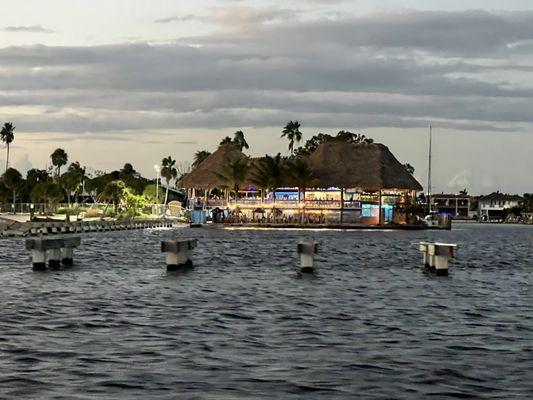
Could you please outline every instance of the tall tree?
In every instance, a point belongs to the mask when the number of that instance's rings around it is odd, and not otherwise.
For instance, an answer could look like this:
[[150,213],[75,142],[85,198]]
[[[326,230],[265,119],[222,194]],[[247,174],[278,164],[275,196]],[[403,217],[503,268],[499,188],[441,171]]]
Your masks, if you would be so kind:
[[57,168],[56,169],[56,177],[59,178],[60,174],[60,170],[62,166],[67,164],[68,160],[68,156],[66,152],[62,149],[58,147],[50,156],[52,161],[52,165]]
[[19,171],[13,168],[8,168],[5,172],[3,176],[3,181],[6,187],[12,191],[13,200],[12,205],[13,210],[15,210],[16,194],[24,185],[24,181]]
[[210,156],[211,154],[210,152],[205,150],[200,150],[202,151],[198,151],[194,154],[194,158],[193,162],[192,167],[195,168],[202,162]]
[[289,145],[288,147],[292,156],[294,153],[294,146],[295,142],[300,142],[302,138],[302,134],[299,129],[301,124],[297,121],[289,121],[283,129],[281,137],[286,137],[289,141]]
[[242,148],[249,149],[249,146],[245,139],[244,134],[242,130],[239,130],[234,133],[233,143],[237,144],[240,148],[242,152]]
[[306,188],[311,187],[316,183],[315,177],[307,162],[301,158],[297,158],[297,159],[290,161],[287,166],[287,170],[289,175],[292,179],[298,188],[299,193],[298,197],[305,199],[305,194]]
[[214,173],[228,184],[228,188],[232,189],[235,193],[235,199],[237,203],[238,197],[238,193],[240,188],[247,178],[249,169],[249,160],[246,158],[242,159],[237,159],[224,165],[220,173],[216,172]]
[[267,155],[259,160],[254,166],[251,177],[253,183],[261,187],[265,190],[270,190],[273,194],[273,200],[276,201],[276,190],[281,184],[284,171],[284,162],[279,152],[275,157]]
[[10,144],[13,142],[14,138],[14,134],[15,126],[10,122],[6,122],[0,131],[0,140],[4,143],[6,144],[7,155],[6,158],[6,166],[5,168],[6,172],[9,167],[9,160]]
[[118,207],[120,203],[124,196],[125,190],[125,183],[119,180],[115,180],[106,184],[101,194],[102,198],[113,203],[115,212],[118,212]]
[[34,186],[31,192],[31,198],[32,202],[36,203],[43,202],[47,204],[47,211],[52,212],[55,205],[64,198],[64,194],[59,184],[51,181],[43,181]]
[[76,198],[83,183],[85,176],[85,169],[80,166],[79,162],[75,162],[71,163],[67,171],[63,174],[61,176],[58,181],[60,185],[65,191],[67,195],[67,199],[69,207],[71,207],[71,194],[74,194]]
[[174,160],[169,156],[162,159],[161,177],[165,178],[167,184],[165,198],[165,204],[167,204],[168,199],[169,185],[171,180],[177,178],[176,160]]

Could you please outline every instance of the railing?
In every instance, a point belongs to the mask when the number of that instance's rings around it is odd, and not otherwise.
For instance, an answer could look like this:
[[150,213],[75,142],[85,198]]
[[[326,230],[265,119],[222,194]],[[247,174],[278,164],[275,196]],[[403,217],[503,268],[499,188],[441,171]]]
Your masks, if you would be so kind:
[[[307,200],[300,202],[295,199],[264,199],[262,202],[261,199],[245,198],[236,200],[231,198],[228,203],[228,201],[224,199],[208,199],[205,204],[205,208],[225,207],[229,205],[231,206],[250,207],[263,207],[290,208],[323,209],[341,209],[341,200]],[[361,210],[361,202],[357,201],[344,201],[344,209]],[[189,208],[204,208],[204,204],[203,201],[189,201]]]

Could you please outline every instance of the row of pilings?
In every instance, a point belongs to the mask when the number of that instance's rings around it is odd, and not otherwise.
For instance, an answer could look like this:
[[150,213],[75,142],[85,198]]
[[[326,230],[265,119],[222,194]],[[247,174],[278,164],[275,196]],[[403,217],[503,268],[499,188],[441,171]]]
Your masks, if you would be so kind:
[[142,229],[159,228],[170,228],[174,226],[174,221],[157,219],[148,219],[138,220],[132,219],[130,220],[108,220],[81,221],[71,222],[32,222],[22,223],[13,229],[3,232],[3,236],[8,237],[25,237],[49,235],[99,232]]

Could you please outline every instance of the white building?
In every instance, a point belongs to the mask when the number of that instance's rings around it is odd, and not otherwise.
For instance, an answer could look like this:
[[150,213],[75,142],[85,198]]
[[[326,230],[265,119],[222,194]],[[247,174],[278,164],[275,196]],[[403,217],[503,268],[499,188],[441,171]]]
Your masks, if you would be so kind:
[[512,195],[495,192],[487,196],[481,197],[479,200],[479,204],[478,208],[479,212],[479,217],[481,221],[500,220],[504,218],[504,211],[519,206],[523,199],[517,195]]

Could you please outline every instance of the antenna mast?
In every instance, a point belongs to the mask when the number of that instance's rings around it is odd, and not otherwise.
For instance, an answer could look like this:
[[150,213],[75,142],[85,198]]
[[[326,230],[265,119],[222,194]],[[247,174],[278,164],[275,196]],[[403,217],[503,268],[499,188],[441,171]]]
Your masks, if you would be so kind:
[[429,161],[428,170],[428,177],[427,182],[428,186],[427,190],[428,198],[428,211],[431,212],[431,198],[432,184],[431,180],[432,158],[432,126],[430,123],[429,130],[429,152],[428,163]]

